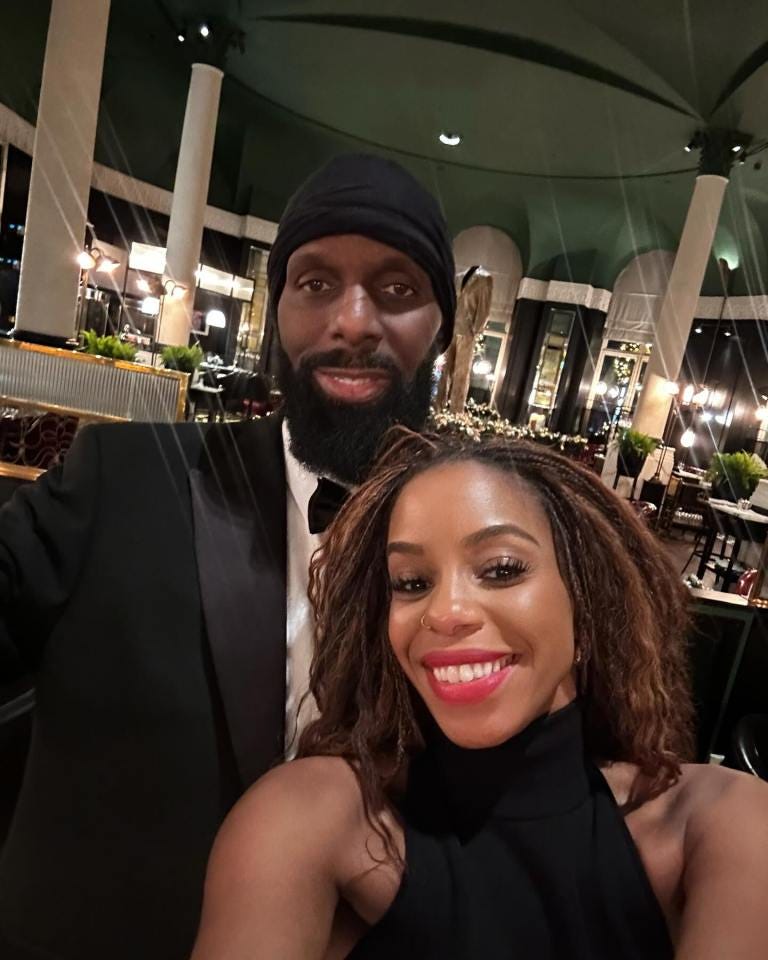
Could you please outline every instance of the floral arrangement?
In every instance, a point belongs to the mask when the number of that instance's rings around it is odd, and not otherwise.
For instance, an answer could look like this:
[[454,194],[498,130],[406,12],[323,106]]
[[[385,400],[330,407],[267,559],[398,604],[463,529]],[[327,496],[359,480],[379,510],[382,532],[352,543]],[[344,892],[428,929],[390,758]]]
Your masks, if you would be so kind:
[[588,442],[586,437],[552,432],[546,429],[534,430],[526,426],[513,424],[487,405],[479,404],[469,399],[463,413],[456,414],[444,409],[431,411],[431,426],[437,433],[450,432],[463,433],[474,440],[491,436],[534,441],[555,447],[564,452],[572,453],[585,448]]

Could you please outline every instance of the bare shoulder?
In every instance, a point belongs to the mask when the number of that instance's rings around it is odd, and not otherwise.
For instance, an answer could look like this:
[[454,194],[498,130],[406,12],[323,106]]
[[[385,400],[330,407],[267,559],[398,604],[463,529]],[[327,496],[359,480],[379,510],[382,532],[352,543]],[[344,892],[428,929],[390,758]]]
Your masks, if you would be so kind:
[[713,765],[691,764],[683,767],[679,786],[680,804],[686,816],[687,830],[687,841],[696,842],[713,827],[723,830],[751,833],[752,839],[756,838],[755,830],[761,830],[768,838],[768,783],[748,774]]
[[311,757],[285,763],[267,773],[245,793],[228,817],[227,826],[242,835],[250,832],[279,831],[283,826],[291,831],[326,839],[330,846],[339,832],[346,830],[363,815],[362,799],[355,774],[347,762],[340,757]]

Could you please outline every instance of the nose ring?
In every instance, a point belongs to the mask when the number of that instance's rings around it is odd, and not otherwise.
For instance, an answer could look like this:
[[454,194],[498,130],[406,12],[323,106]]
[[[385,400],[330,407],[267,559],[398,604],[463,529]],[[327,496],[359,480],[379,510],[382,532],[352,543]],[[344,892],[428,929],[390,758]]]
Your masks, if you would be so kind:
[[425,620],[424,615],[422,615],[420,621],[422,627],[427,630],[433,630],[430,626],[425,623]]

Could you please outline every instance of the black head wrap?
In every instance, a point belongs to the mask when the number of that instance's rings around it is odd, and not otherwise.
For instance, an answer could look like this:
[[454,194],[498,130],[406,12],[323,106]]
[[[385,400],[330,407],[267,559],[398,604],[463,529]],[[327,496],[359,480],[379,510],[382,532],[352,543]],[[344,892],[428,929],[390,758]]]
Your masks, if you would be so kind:
[[278,303],[285,284],[287,262],[292,253],[301,246],[324,235],[359,234],[392,247],[406,254],[428,274],[443,318],[440,341],[444,350],[452,340],[456,305],[454,278],[455,269],[451,243],[446,224],[435,198],[409,173],[395,162],[367,154],[344,154],[333,159],[308,179],[291,198],[280,221],[276,238],[269,257],[267,271],[271,314],[274,323]]

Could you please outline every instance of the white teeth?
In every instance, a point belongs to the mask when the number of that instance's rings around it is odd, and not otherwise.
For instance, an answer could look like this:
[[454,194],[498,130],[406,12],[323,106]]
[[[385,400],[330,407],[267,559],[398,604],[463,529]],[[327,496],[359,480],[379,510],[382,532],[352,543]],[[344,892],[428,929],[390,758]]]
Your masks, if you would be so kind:
[[489,676],[493,673],[497,673],[509,664],[517,661],[517,655],[509,655],[502,658],[482,663],[464,664],[433,668],[434,677],[440,682],[450,684],[465,683]]
[[459,673],[459,679],[463,682],[468,682],[474,679],[474,670],[472,664],[463,664],[458,667]]

